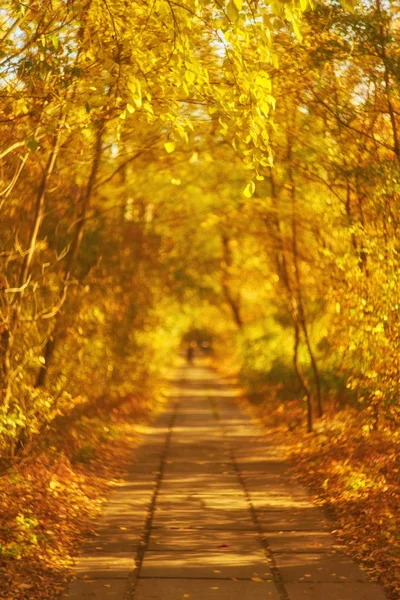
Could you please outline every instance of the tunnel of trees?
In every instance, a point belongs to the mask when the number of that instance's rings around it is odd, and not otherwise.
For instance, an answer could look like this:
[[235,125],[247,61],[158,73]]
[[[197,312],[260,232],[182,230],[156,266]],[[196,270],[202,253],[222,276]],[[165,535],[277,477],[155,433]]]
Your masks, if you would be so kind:
[[[276,0],[228,0],[50,0],[23,2],[7,0],[0,7],[0,111],[1,311],[0,334],[0,443],[4,484],[1,497],[6,504],[13,474],[35,456],[45,456],[52,465],[62,444],[60,430],[69,441],[63,451],[64,459],[89,461],[91,451],[81,439],[103,419],[110,407],[135,415],[157,403],[164,371],[183,341],[194,335],[212,340],[213,362],[224,372],[236,375],[262,419],[313,440],[319,452],[353,453],[361,447],[385,450],[371,481],[359,476],[359,487],[379,493],[391,486],[399,440],[400,316],[399,246],[400,108],[400,3],[396,1]],[[14,554],[28,552],[33,543],[25,520],[12,540]],[[8,557],[7,543],[0,550]]]

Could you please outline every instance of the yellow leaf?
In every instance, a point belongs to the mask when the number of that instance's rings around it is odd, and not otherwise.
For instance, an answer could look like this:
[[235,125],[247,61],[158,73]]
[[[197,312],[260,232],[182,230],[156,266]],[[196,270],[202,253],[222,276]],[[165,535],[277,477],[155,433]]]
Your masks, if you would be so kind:
[[195,75],[192,71],[186,70],[185,73],[185,78],[187,82],[191,85],[195,82]]
[[255,189],[255,183],[252,181],[250,181],[246,186],[244,190],[243,189],[243,194],[246,198],[250,198],[253,196]]
[[294,21],[292,22],[294,32],[299,42],[302,42],[303,38],[300,30],[298,22]]
[[135,108],[130,104],[128,103],[126,106],[126,108],[130,114],[133,114],[135,112]]
[[174,152],[175,148],[176,147],[174,142],[166,142],[164,145],[164,147],[167,153],[169,154],[173,152]]
[[230,0],[227,7],[226,12],[228,17],[231,22],[235,22],[238,18],[239,14],[239,12],[235,3],[234,0]]
[[353,13],[356,5],[356,0],[341,0],[341,3],[344,8]]

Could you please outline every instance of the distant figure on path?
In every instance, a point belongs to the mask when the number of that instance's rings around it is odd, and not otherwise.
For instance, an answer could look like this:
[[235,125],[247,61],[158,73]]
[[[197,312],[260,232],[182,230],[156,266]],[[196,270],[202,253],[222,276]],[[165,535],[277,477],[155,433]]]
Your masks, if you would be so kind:
[[193,364],[194,354],[194,342],[191,342],[187,349],[186,356],[188,365],[192,365]]

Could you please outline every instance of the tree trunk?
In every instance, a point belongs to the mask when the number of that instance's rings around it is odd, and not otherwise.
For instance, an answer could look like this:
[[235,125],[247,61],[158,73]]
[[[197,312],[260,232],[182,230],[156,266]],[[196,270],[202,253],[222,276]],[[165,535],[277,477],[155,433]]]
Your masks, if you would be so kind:
[[232,312],[233,318],[235,323],[240,331],[243,327],[243,322],[240,305],[239,298],[234,298],[229,282],[229,269],[233,263],[231,250],[229,246],[229,239],[224,233],[221,238],[223,249],[223,256],[226,267],[222,274],[222,281],[221,283],[225,298]]
[[[306,399],[307,413],[307,431],[312,433],[313,427],[313,415],[311,397],[311,391],[309,385],[301,367],[298,357],[298,353],[300,342],[301,327],[292,284],[290,279],[288,266],[285,254],[280,221],[276,213],[274,217],[274,222],[278,237],[279,248],[276,257],[277,268],[284,285],[287,291],[289,312],[293,323],[294,333],[293,360],[294,370],[302,388]],[[276,208],[278,204],[278,199],[275,180],[272,170],[270,174],[271,195],[272,201]]]
[[293,163],[291,137],[289,133],[288,138],[288,172],[290,185],[292,212],[292,246],[294,273],[296,283],[295,287],[297,307],[300,323],[310,360],[313,373],[316,395],[317,413],[320,418],[323,414],[320,376],[317,363],[312,346],[309,335],[307,320],[304,307],[302,289],[301,272],[298,252],[297,233],[297,198],[293,170]]
[[388,36],[385,30],[382,20],[382,13],[381,0],[376,0],[376,8],[379,20],[380,20],[379,29],[380,43],[381,57],[383,65],[383,71],[385,91],[389,116],[391,124],[393,141],[393,150],[398,160],[400,160],[400,147],[395,109],[393,105],[392,99],[390,77],[390,73],[388,67],[388,61],[386,43]]
[[300,329],[298,321],[294,321],[294,331],[295,335],[294,339],[293,358],[293,362],[295,371],[298,378],[302,386],[306,400],[307,410],[307,430],[310,434],[313,429],[312,403],[311,400],[311,392],[305,377],[298,359],[298,351],[300,340]]
[[69,282],[72,276],[76,261],[83,238],[87,215],[100,163],[102,151],[102,144],[105,125],[105,121],[101,120],[96,129],[96,135],[93,160],[91,170],[83,199],[79,216],[76,223],[75,233],[69,253],[64,275],[62,288],[60,291],[59,300],[56,308],[51,315],[53,319],[44,349],[44,356],[45,362],[40,366],[35,383],[35,387],[42,387],[45,385],[49,366],[54,354],[55,345],[57,340],[56,329],[60,311],[66,299]]

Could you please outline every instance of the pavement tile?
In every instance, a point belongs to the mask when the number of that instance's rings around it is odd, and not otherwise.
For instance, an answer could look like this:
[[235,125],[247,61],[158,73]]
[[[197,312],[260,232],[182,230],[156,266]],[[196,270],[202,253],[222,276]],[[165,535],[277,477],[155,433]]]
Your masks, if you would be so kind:
[[69,586],[68,600],[122,600],[127,586],[127,581],[116,579],[87,580],[77,579]]
[[90,538],[90,541],[95,538],[101,543],[101,540],[104,540],[108,538],[116,537],[122,535],[128,535],[139,540],[143,539],[144,531],[144,524],[142,521],[138,524],[129,522],[123,518],[118,521],[117,519],[108,520],[101,518],[98,522],[93,537]]
[[261,476],[278,473],[280,476],[287,472],[290,472],[290,466],[284,461],[272,460],[268,460],[260,459],[256,461],[252,461],[245,459],[237,461],[241,472],[244,476],[258,474]]
[[135,462],[128,466],[127,472],[127,476],[134,476],[148,479],[150,478],[157,479],[160,469],[160,464],[154,465],[150,464],[147,462]]
[[291,552],[300,553],[304,552],[309,553],[322,552],[326,552],[341,548],[332,535],[326,532],[293,532],[281,531],[283,532],[265,534],[264,537],[268,544],[272,552],[284,553]]
[[[204,440],[201,436],[190,435],[190,442],[176,443],[172,442],[170,450],[168,453],[168,457],[173,457],[176,461],[176,454],[181,451],[190,453],[190,459],[184,454],[180,457],[186,462],[192,461],[192,456],[206,454],[204,453],[209,453],[217,455],[223,452],[228,452],[229,448],[222,444],[220,439],[219,444],[217,439],[208,439]],[[230,462],[230,457],[226,458],[223,455],[221,462],[227,461]],[[214,457],[211,461],[215,461]]]
[[331,531],[332,527],[332,523],[328,521],[318,507],[305,508],[297,509],[295,503],[292,508],[288,507],[282,510],[277,509],[271,510],[257,510],[257,518],[264,532],[273,531]]
[[157,499],[156,510],[164,510],[171,511],[171,515],[175,511],[192,511],[197,510],[201,512],[206,511],[207,515],[211,511],[218,510],[224,514],[233,510],[249,512],[249,504],[244,493],[236,496],[232,495],[226,496],[217,493],[208,494],[206,490],[202,494],[194,495],[175,495],[161,496]]
[[[252,495],[270,494],[272,495],[280,490],[276,483],[279,478],[284,485],[288,490],[286,494],[292,497],[296,496],[300,499],[310,499],[305,489],[300,486],[290,486],[290,480],[284,481],[282,473],[277,472],[275,473],[266,473],[255,475],[243,474],[243,478],[245,486],[249,494]],[[293,488],[292,489],[289,493],[289,488]]]
[[177,476],[189,473],[195,473],[199,475],[227,475],[236,476],[233,465],[228,462],[206,461],[197,460],[193,462],[183,461],[180,462],[176,461],[167,461],[165,465],[164,477],[168,477],[172,475]]
[[[178,499],[194,498],[213,497],[221,497],[220,490],[211,490],[208,494],[207,489],[205,489],[200,486],[191,490],[182,488],[180,491],[172,491],[170,495],[166,500],[168,503],[168,498],[174,499],[174,501],[178,501]],[[238,485],[237,487],[225,489],[224,488],[223,493],[226,503],[230,498],[233,502],[237,498],[243,498],[243,491]],[[158,497],[159,502],[158,505],[160,508],[165,499],[163,494]]]
[[135,600],[182,600],[186,598],[190,600],[233,600],[236,598],[242,600],[281,600],[273,583],[264,581],[258,582],[240,580],[236,581],[195,579],[190,580],[180,579],[144,579],[139,581],[135,597]]
[[298,510],[316,507],[315,504],[312,502],[307,494],[298,493],[296,489],[292,489],[282,482],[270,482],[270,489],[264,493],[254,492],[249,492],[249,497],[252,505],[256,510],[261,512],[264,510],[286,510],[287,508],[298,509]]
[[116,498],[111,502],[107,503],[104,507],[102,513],[105,518],[125,518],[129,520],[133,519],[142,521],[146,519],[150,503],[150,499],[142,502],[136,501],[132,501],[128,503],[122,499],[120,501]]
[[187,549],[181,552],[173,551],[150,551],[146,552],[140,575],[141,578],[163,578],[167,577],[180,578],[195,578],[199,579],[206,578],[218,579],[241,578],[250,579],[254,577],[262,579],[271,579],[271,574],[264,553],[260,550],[246,553],[233,551],[215,552],[191,551],[190,546],[190,536]]
[[298,582],[309,582],[334,583],[338,584],[343,583],[358,583],[367,581],[365,572],[360,569],[356,563],[347,557],[336,554],[326,553],[302,553],[284,554],[274,553],[274,559],[281,575],[285,583]]
[[71,571],[79,578],[100,579],[108,578],[116,579],[127,578],[131,572],[135,569],[135,557],[134,553],[114,553],[94,552],[82,555]]
[[135,508],[140,511],[144,509],[147,509],[153,497],[153,491],[151,486],[146,492],[140,493],[134,493],[129,489],[122,487],[115,491],[114,491],[112,495],[104,505],[104,509],[107,507],[112,507],[119,508],[125,506],[130,506],[131,508]]
[[131,476],[127,475],[124,482],[123,487],[125,491],[129,491],[133,496],[133,494],[140,495],[151,494],[156,486],[157,481],[151,477],[148,478],[144,477],[138,477],[137,475]]
[[317,583],[312,584],[287,584],[286,589],[290,600],[386,600],[385,594],[381,591],[379,587],[371,583]]
[[147,518],[145,514],[139,516],[134,513],[123,512],[122,514],[114,513],[101,516],[98,522],[96,531],[101,535],[101,532],[106,533],[112,531],[128,531],[132,533],[143,531]]
[[148,547],[149,551],[157,550],[170,551],[181,551],[190,549],[190,551],[215,552],[222,554],[229,552],[240,552],[244,553],[257,551],[262,549],[262,542],[260,537],[255,535],[253,531],[241,531],[239,536],[237,531],[211,530],[193,530],[189,529],[181,530],[158,528],[151,531],[150,539]]
[[141,535],[125,531],[114,531],[106,533],[105,534],[104,529],[102,534],[90,538],[84,546],[88,553],[101,552],[109,554],[118,553],[131,553],[136,554],[137,549],[142,542],[142,538]]
[[188,493],[192,490],[209,490],[212,494],[218,490],[221,494],[232,491],[243,493],[243,490],[236,475],[222,475],[217,477],[211,474],[205,475],[195,472],[190,473],[174,474],[167,475],[162,478],[160,486],[160,494],[165,494]]
[[168,509],[156,508],[153,519],[152,524],[154,528],[158,527],[206,529],[245,530],[255,530],[255,526],[251,514],[249,510],[211,510],[203,511],[199,509]]
[[201,447],[197,448],[196,446],[187,444],[189,445],[183,445],[179,447],[177,445],[173,445],[171,450],[168,454],[168,459],[173,461],[184,460],[185,462],[214,461],[223,462],[229,459],[230,455],[229,450],[217,445],[213,448],[207,447]]

